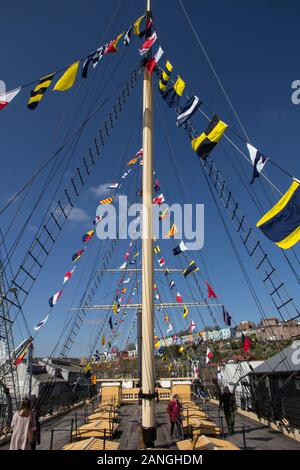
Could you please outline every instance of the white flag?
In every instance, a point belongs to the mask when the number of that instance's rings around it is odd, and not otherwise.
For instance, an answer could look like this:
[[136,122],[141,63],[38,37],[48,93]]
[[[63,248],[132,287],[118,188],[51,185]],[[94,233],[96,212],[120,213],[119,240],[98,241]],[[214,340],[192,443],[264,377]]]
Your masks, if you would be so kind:
[[45,319],[41,320],[34,328],[35,331],[39,331],[42,326],[47,322],[49,315],[50,314],[48,314]]

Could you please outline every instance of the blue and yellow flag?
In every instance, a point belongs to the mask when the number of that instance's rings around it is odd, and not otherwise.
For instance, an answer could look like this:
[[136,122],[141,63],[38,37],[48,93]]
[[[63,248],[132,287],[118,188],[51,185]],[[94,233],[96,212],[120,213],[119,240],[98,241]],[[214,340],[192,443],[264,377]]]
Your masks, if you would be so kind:
[[288,190],[277,203],[274,207],[269,210],[258,222],[256,225],[264,234],[268,238],[277,244],[281,249],[289,249],[300,240],[300,182],[295,179]]
[[198,136],[191,141],[191,144],[193,149],[201,159],[205,160],[206,158],[217,144],[221,138],[225,130],[228,126],[215,115],[214,115],[210,123],[204,132],[203,132]]
[[173,107],[174,108],[178,107],[179,101],[181,97],[183,94],[185,87],[185,83],[179,75],[173,87],[168,89],[162,96],[165,101],[169,107]]
[[199,270],[199,269],[196,264],[194,260],[193,260],[183,272],[184,276],[185,277],[186,277],[190,274]]
[[173,69],[173,67],[172,65],[168,60],[165,65],[165,67],[161,74],[161,75],[158,86],[161,93],[163,93],[166,91],[169,78]]

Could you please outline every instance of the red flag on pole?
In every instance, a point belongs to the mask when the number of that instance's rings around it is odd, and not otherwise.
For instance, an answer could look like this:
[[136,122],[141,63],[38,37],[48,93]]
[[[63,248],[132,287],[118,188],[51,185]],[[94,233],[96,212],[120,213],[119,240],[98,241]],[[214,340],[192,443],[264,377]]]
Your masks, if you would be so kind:
[[213,298],[217,299],[217,296],[214,291],[211,285],[207,282],[206,283],[208,295],[208,300],[209,298]]
[[252,342],[251,344],[251,342],[250,338],[249,338],[242,333],[242,337],[243,351],[246,353],[250,350]]

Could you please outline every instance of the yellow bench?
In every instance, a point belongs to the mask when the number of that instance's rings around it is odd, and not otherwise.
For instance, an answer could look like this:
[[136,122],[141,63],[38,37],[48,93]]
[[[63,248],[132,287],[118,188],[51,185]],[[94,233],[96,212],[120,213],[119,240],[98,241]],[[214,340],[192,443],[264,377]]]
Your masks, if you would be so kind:
[[87,417],[87,421],[92,421],[101,419],[105,419],[109,421],[115,420],[116,418],[116,417],[113,412],[104,410],[105,411],[99,411]]
[[183,417],[188,419],[191,418],[196,417],[204,419],[207,419],[208,417],[206,413],[205,412],[198,409],[185,409],[187,410],[183,410],[182,415]]
[[186,418],[183,419],[183,428],[187,430],[190,425],[193,429],[193,432],[196,431],[196,433],[204,434],[213,435],[215,436],[220,434],[220,429],[216,425],[216,424],[206,419],[202,419],[197,417],[192,417],[188,419]]
[[65,445],[62,450],[112,450],[116,450],[118,449],[120,444],[116,442],[110,441],[104,441],[103,439],[99,439],[94,437],[92,437],[88,439],[85,439],[72,443]]
[[113,422],[106,419],[99,419],[90,422],[81,426],[76,430],[73,431],[72,436],[77,438],[88,437],[102,437],[105,435],[109,437],[112,437],[118,426],[118,424]]
[[208,437],[204,435],[200,436],[195,435],[192,441],[188,439],[183,441],[177,442],[177,449],[180,450],[220,450],[233,450],[235,451],[240,450],[239,448],[229,441],[216,438]]

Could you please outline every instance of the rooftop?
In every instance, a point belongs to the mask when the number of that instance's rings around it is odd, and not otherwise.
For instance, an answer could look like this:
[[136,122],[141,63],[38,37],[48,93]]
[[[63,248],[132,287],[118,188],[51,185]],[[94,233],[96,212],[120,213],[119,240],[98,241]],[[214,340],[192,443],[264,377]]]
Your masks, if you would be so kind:
[[287,373],[296,371],[300,371],[300,340],[296,340],[290,345],[286,348],[273,356],[262,364],[254,369],[254,374],[283,373]]

